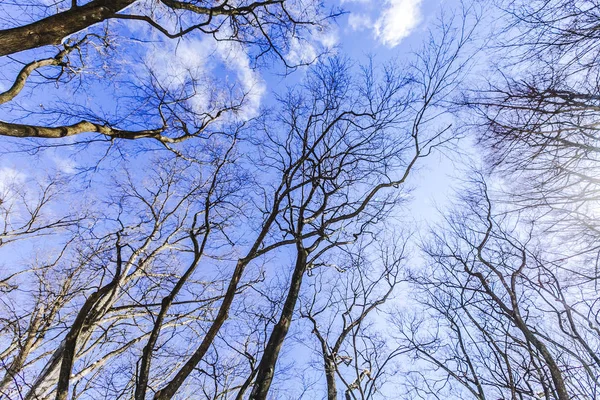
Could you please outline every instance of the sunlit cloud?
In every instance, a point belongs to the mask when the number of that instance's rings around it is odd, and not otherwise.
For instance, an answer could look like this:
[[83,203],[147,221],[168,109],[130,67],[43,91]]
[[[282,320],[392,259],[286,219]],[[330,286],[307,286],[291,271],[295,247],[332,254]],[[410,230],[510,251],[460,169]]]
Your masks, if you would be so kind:
[[409,35],[421,20],[420,10],[421,0],[387,0],[388,7],[384,10],[382,14],[375,23],[374,27],[377,38],[386,46],[393,47],[397,45],[405,38]]
[[352,4],[358,9],[352,10],[348,18],[348,24],[351,29],[356,31],[371,30],[378,41],[384,45],[390,47],[394,47],[401,43],[402,40],[409,36],[421,21],[421,16],[420,7],[423,0],[386,0],[381,12],[377,15],[371,15],[373,10],[380,8],[374,6],[369,0],[342,0],[342,4]]
[[51,160],[55,165],[58,171],[64,174],[73,174],[77,172],[77,163],[70,159],[65,157],[60,156],[56,154],[50,157]]
[[24,173],[14,168],[8,167],[0,167],[0,205],[5,209],[10,209],[16,199],[16,189],[23,186],[27,177]]
[[348,18],[348,23],[351,28],[356,31],[359,31],[367,29],[373,29],[374,25],[372,18],[368,15],[364,13],[360,13],[356,12],[357,13],[351,13]]

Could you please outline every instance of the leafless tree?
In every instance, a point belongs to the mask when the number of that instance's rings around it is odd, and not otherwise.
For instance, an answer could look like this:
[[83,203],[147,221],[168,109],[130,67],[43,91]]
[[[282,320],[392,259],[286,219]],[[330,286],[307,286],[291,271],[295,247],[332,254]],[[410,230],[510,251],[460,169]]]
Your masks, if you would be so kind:
[[[181,160],[158,159],[159,166],[150,177],[135,178],[129,173],[118,180],[106,203],[107,210],[96,216],[89,216],[73,234],[62,234],[54,228],[52,234],[66,238],[66,246],[52,262],[16,272],[2,281],[11,289],[14,285],[15,298],[8,297],[5,303],[7,310],[20,310],[19,298],[30,295],[34,307],[22,317],[11,311],[6,320],[15,335],[5,348],[6,372],[2,382],[4,392],[10,399],[18,392],[25,398],[45,398],[55,393],[56,398],[66,398],[70,387],[75,398],[86,392],[101,390],[98,379],[102,379],[103,368],[125,356],[139,344],[152,339],[154,329],[146,331],[145,320],[159,319],[163,330],[189,326],[211,310],[211,305],[221,297],[211,286],[219,287],[218,277],[203,281],[190,280],[182,266],[189,262],[187,270],[193,269],[204,249],[194,245],[205,231],[199,224],[209,209],[210,225],[207,229],[215,235],[227,224],[229,203],[224,200],[238,186],[237,175],[231,173],[231,150],[236,141],[233,137],[230,143],[203,149],[205,161],[192,163]],[[186,280],[189,296],[162,305],[156,298],[172,284]],[[119,382],[115,381],[112,389],[127,391],[133,387],[130,383],[119,389]],[[185,308],[181,313],[168,312],[169,306]],[[217,203],[221,207],[217,218],[212,215]],[[220,184],[215,188],[216,178]]]
[[33,182],[29,185],[24,184],[25,177],[20,177],[17,170],[5,169],[0,184],[0,213],[1,217],[0,224],[0,246],[6,246],[19,240],[29,239],[49,234],[76,225],[83,216],[68,212],[58,213],[56,208],[60,208],[60,191],[66,187],[65,182],[59,177],[48,177],[42,180]]
[[[324,59],[312,66],[301,85],[280,96],[277,106],[255,118],[226,118],[194,109],[190,102],[200,82],[191,73],[177,90],[162,86],[159,77],[149,73],[149,83],[136,85],[142,92],[131,97],[147,101],[134,113],[139,123],[151,120],[149,110],[161,108],[173,131],[159,133],[159,141],[173,151],[146,158],[123,152],[123,168],[110,179],[86,178],[91,191],[78,192],[91,211],[84,221],[76,220],[75,229],[62,232],[57,228],[70,227],[72,216],[26,225],[13,223],[5,230],[32,236],[47,231],[59,234],[65,249],[49,263],[35,265],[31,270],[39,287],[52,276],[56,284],[42,290],[31,284],[6,302],[6,326],[12,329],[6,340],[2,396],[31,399],[104,398],[164,399],[192,397],[265,399],[280,374],[282,348],[294,321],[299,319],[299,302],[307,275],[324,271],[334,276],[339,272],[327,265],[330,260],[349,254],[356,243],[373,235],[406,198],[406,185],[423,158],[452,143],[456,136],[448,110],[449,100],[467,70],[468,58],[464,53],[473,29],[464,21],[455,26],[453,21],[442,24],[411,63],[356,66],[341,56]],[[389,347],[367,320],[397,286],[400,254],[388,255],[377,275],[366,266],[357,266],[342,285],[350,289],[352,299],[341,298],[336,316],[350,318],[336,340],[355,355],[348,366],[334,366],[347,398],[373,398],[389,374],[386,368],[401,350]],[[84,54],[89,43],[105,43],[109,36],[87,31],[79,42],[66,40],[58,57],[46,62],[48,66],[69,69],[63,58]],[[255,7],[246,17],[261,10],[275,18],[291,18],[272,10],[269,6],[283,7],[283,2],[254,3]],[[55,298],[56,310],[45,319],[44,304]],[[202,140],[187,141],[185,148],[170,146],[176,142],[200,135]],[[99,2],[91,2],[65,12],[75,14]],[[274,275],[283,283],[276,291],[270,286]],[[25,311],[18,307],[22,297],[31,302]],[[188,10],[181,10],[181,23],[189,23]],[[12,286],[19,273],[5,282]],[[234,17],[223,15],[222,24]],[[329,349],[322,360],[333,355]]]
[[501,24],[505,32],[493,50],[498,63],[487,84],[473,91],[467,102],[478,116],[480,142],[485,146],[487,161],[502,175],[511,174],[510,202],[517,208],[536,209],[540,214],[549,213],[547,229],[555,233],[561,232],[572,241],[574,250],[591,252],[590,258],[597,254],[598,220],[598,182],[595,172],[598,162],[598,147],[597,120],[599,69],[597,54],[598,39],[596,18],[599,6],[596,1],[585,2],[559,0],[524,2],[517,1],[497,2],[500,7],[496,14],[505,22]]
[[[10,385],[23,385],[23,369],[31,362],[30,357],[43,345],[50,330],[62,324],[65,319],[58,313],[75,296],[79,287],[78,278],[81,272],[81,267],[74,267],[57,280],[57,265],[61,264],[72,246],[75,234],[86,217],[84,212],[65,211],[60,205],[62,197],[60,193],[65,187],[65,182],[59,177],[46,177],[39,181],[33,180],[26,184],[24,176],[20,176],[15,172],[5,168],[2,173],[0,210],[1,214],[0,252],[5,255],[0,278],[0,291],[2,295],[1,342],[2,374],[0,380],[0,395],[8,394]],[[23,247],[32,247],[30,258],[24,261],[10,254]],[[20,301],[24,293],[32,294],[27,303]],[[41,243],[49,244],[43,250]]]
[[[396,77],[393,70],[386,70],[382,84],[377,86],[370,70],[366,69],[365,86],[358,91],[358,98],[352,97],[351,86],[345,87],[342,83],[349,80],[343,76],[318,74],[316,83],[309,82],[319,102],[308,102],[292,97],[287,101],[294,106],[286,122],[291,127],[285,141],[273,141],[280,148],[281,160],[294,154],[294,149],[302,149],[302,154],[310,163],[307,169],[299,172],[309,175],[310,183],[298,204],[289,203],[290,215],[284,219],[286,234],[294,239],[297,251],[295,265],[284,306],[263,354],[250,399],[265,399],[274,375],[278,355],[293,318],[304,274],[329,251],[344,244],[353,242],[371,225],[384,218],[393,202],[393,197],[376,198],[385,195],[384,189],[399,187],[404,184],[418,160],[446,141],[445,135],[450,126],[432,127],[429,123],[443,112],[443,106],[450,92],[458,83],[465,65],[461,52],[470,40],[470,32],[464,19],[458,29],[450,23],[442,25],[437,40],[433,38],[419,55],[419,60],[408,70],[412,73],[408,79]],[[411,97],[396,97],[406,85]],[[392,136],[386,136],[391,127],[401,130]],[[299,139],[302,146],[292,147],[294,141]],[[314,106],[303,113],[307,103]],[[338,74],[339,66],[335,66],[334,73]],[[346,106],[351,111],[343,111]]]
[[484,183],[480,180],[461,200],[461,210],[449,217],[449,230],[436,232],[427,250],[430,266],[412,277],[424,307],[422,315],[411,318],[405,317],[401,323],[404,343],[415,352],[415,357],[432,367],[413,371],[412,391],[436,398],[452,392],[479,399],[501,398],[520,399],[585,399],[598,397],[598,308],[592,292],[596,289],[596,278],[586,279],[574,271],[581,259],[555,259],[532,235],[535,230],[493,211],[493,206]]
[[[172,145],[193,137],[206,137],[212,123],[227,115],[231,118],[246,105],[249,92],[256,89],[244,84],[235,87],[219,85],[217,79],[202,76],[187,64],[182,67],[185,71],[167,72],[169,83],[157,76],[154,70],[134,67],[155,50],[151,42],[164,41],[162,49],[173,48],[164,54],[176,63],[178,55],[175,47],[178,41],[199,43],[202,38],[221,44],[221,49],[237,62],[247,58],[247,69],[256,66],[262,59],[279,59],[288,70],[313,62],[323,51],[312,37],[314,33],[325,30],[329,20],[340,13],[334,10],[327,12],[319,1],[289,0],[243,1],[239,2],[221,1],[206,2],[166,0],[158,2],[147,2],[136,0],[65,1],[45,2],[4,2],[2,8],[4,28],[0,31],[0,57],[5,57],[5,86],[9,89],[0,94],[0,104],[12,111],[2,116],[13,120],[0,122],[0,135],[22,138],[26,137],[56,139],[87,133],[97,134],[87,140],[152,138],[164,145]],[[107,112],[102,100],[88,95],[90,86],[95,93],[103,92],[119,105],[118,110]],[[56,84],[61,91],[52,93],[62,100],[54,103],[39,86],[48,88],[50,84]],[[102,82],[108,75],[113,81],[118,79],[126,90],[115,87],[106,92]],[[315,49],[310,58],[291,55],[301,47]],[[218,60],[214,49],[195,63]],[[209,85],[221,87],[218,93],[204,93]],[[34,105],[26,99],[32,95],[39,99]],[[128,53],[142,55],[131,59],[127,65]],[[140,37],[130,37],[134,29]],[[123,49],[122,43],[127,43],[127,50]]]

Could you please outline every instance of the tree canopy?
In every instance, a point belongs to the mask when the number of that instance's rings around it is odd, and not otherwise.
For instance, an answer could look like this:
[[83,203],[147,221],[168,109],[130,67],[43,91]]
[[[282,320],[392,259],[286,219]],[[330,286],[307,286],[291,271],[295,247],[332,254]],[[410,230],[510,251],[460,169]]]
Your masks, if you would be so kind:
[[[27,2],[8,0],[0,8],[0,399],[253,399],[408,399],[547,400],[600,399],[599,206],[597,102],[600,97],[597,54],[599,5],[592,1],[554,0],[548,1],[500,0],[455,2],[321,0],[42,0]],[[426,196],[434,193],[437,210]],[[434,7],[436,16],[421,15]]]

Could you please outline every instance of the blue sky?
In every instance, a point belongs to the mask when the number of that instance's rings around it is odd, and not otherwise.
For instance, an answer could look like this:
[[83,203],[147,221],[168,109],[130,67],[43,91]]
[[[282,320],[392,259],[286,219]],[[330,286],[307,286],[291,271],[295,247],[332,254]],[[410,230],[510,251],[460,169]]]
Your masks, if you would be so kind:
[[[20,98],[22,109],[2,110],[2,118],[45,118],[35,112],[74,103],[86,106],[101,115],[126,119],[128,106],[135,106],[135,101],[130,99],[132,87],[146,78],[149,70],[162,86],[174,91],[185,86],[187,77],[191,75],[201,83],[196,94],[190,101],[190,107],[201,110],[212,102],[219,102],[227,87],[249,93],[239,118],[256,117],[261,107],[272,105],[275,94],[302,81],[307,69],[302,67],[286,76],[281,74],[281,67],[254,69],[250,58],[242,48],[231,42],[215,42],[209,37],[199,35],[181,40],[167,40],[143,23],[113,22],[122,33],[114,44],[117,51],[106,56],[107,69],[98,64],[95,77],[81,71],[84,85],[77,88],[79,75],[60,88],[52,84],[28,86]],[[424,41],[443,8],[448,10],[452,4],[436,0],[343,0],[339,2],[332,0],[328,4],[345,8],[348,12],[336,20],[328,31],[314,32],[312,47],[304,43],[293,44],[289,53],[285,55],[292,63],[312,59],[320,46],[330,47],[331,51],[346,55],[358,63],[365,63],[370,55],[378,65],[391,60],[407,63]],[[110,179],[127,167],[136,179],[143,180],[154,159],[147,153],[135,150],[157,148],[155,144],[142,141],[110,143],[106,141],[85,146],[56,147],[33,153],[13,151],[22,148],[24,142],[6,140],[0,146],[0,190],[10,190],[8,183],[13,180],[17,186],[31,187],[51,176],[59,175],[69,181],[72,203],[52,205],[58,215],[62,208],[76,209],[78,200],[92,202],[110,194]],[[410,229],[425,228],[425,223],[436,221],[440,215],[434,206],[444,207],[451,197],[452,185],[460,171],[452,161],[438,153],[424,159],[419,170],[408,181],[413,200],[396,218],[404,228],[407,221]],[[16,70],[14,64],[0,71],[0,82],[7,83]],[[26,259],[28,248],[22,248],[15,258]],[[150,41],[139,43],[131,37],[149,37]],[[107,214],[115,215],[117,210],[101,210]],[[291,346],[287,351],[306,351]],[[287,282],[286,275],[273,277]],[[67,139],[61,143],[73,142],[79,139]],[[94,172],[77,175],[80,171]]]
[[[227,42],[216,43],[208,37],[198,36],[175,41],[163,38],[146,25],[128,21],[119,25],[121,29],[127,30],[134,36],[149,35],[155,42],[145,43],[123,40],[116,43],[117,49],[128,49],[108,56],[111,76],[83,77],[90,87],[74,92],[48,83],[41,89],[31,84],[20,96],[23,105],[34,112],[55,106],[59,107],[76,97],[82,104],[90,106],[101,114],[127,116],[118,110],[125,108],[121,102],[115,102],[114,98],[127,98],[130,89],[126,82],[132,72],[143,77],[150,68],[165,87],[176,88],[184,82],[186,74],[193,74],[206,83],[190,101],[201,109],[211,99],[218,98],[220,86],[225,82],[249,93],[241,117],[251,117],[257,115],[259,108],[271,104],[274,94],[301,81],[306,71],[305,66],[288,75],[281,75],[281,69],[260,68],[253,70],[251,61],[242,48]],[[318,46],[324,46],[349,57],[357,63],[366,62],[367,56],[372,56],[377,64],[394,59],[405,63],[427,38],[428,32],[442,11],[446,12],[456,5],[451,2],[436,0],[330,0],[328,4],[333,7],[340,6],[347,12],[333,23],[328,31],[314,32],[314,47],[304,44],[293,47],[286,56],[291,62],[314,58]],[[450,179],[447,172],[457,170],[446,158],[434,156],[427,160],[420,172],[413,177],[412,184],[416,189],[415,196],[420,199],[414,205],[413,215],[417,218],[434,216],[433,205],[443,203],[448,197]],[[88,161],[101,158],[106,152],[106,145],[99,145],[83,152],[75,148],[58,148],[48,150],[38,155],[43,170],[71,175],[81,168],[90,167]],[[15,154],[11,155],[4,153],[0,165],[5,171],[4,178],[17,175],[23,180],[33,178],[21,163],[31,163],[31,157],[26,154],[24,159]],[[7,63],[1,73],[6,79],[14,74],[15,63]],[[27,119],[31,115],[19,108],[8,111],[9,116],[23,115]],[[94,94],[93,104],[87,97],[91,90]],[[11,144],[5,150],[14,151]],[[106,163],[99,166],[111,169]],[[97,155],[90,158],[90,151]],[[1,84],[10,81],[0,79]],[[124,146],[136,146],[127,142]]]
[[[146,333],[150,332],[161,298],[182,300],[172,325],[165,324],[154,357],[156,390],[173,371],[168,369],[190,355],[214,318],[219,297],[230,280],[243,285],[206,356],[179,395],[194,398],[206,374],[200,368],[219,355],[226,360],[214,363],[228,375],[242,348],[260,356],[275,320],[293,321],[279,361],[272,398],[322,398],[324,380],[317,325],[322,324],[334,336],[348,316],[374,299],[359,297],[365,286],[361,272],[382,291],[415,271],[434,277],[446,254],[427,257],[419,248],[433,233],[448,234],[480,264],[490,230],[477,247],[462,242],[461,230],[478,237],[478,218],[470,216],[480,195],[458,197],[462,188],[473,194],[472,167],[481,167],[484,149],[473,146],[477,113],[451,101],[495,76],[482,73],[507,57],[477,39],[497,43],[506,36],[491,36],[493,13],[487,13],[467,51],[454,53],[454,28],[460,27],[462,3],[458,0],[323,0],[325,6],[346,11],[325,27],[283,25],[278,56],[258,58],[254,25],[240,25],[252,32],[246,42],[233,40],[235,23],[220,25],[215,37],[196,30],[180,39],[169,39],[145,22],[112,18],[72,37],[92,32],[101,34],[71,57],[59,80],[56,65],[34,72],[17,98],[0,106],[0,121],[56,126],[85,121],[131,131],[164,127],[162,139],[123,139],[89,133],[61,139],[0,139],[0,229],[11,224],[22,229],[46,185],[52,185],[53,199],[45,205],[42,223],[68,216],[81,217],[81,222],[28,233],[32,238],[8,244],[0,242],[0,279],[17,272],[16,285],[0,303],[26,316],[40,304],[35,288],[62,284],[63,272],[74,268],[81,283],[56,328],[60,333],[48,335],[22,380],[35,376],[64,334],[84,297],[120,274],[123,291],[104,300],[94,325],[118,308],[115,325],[95,331],[108,339],[79,360],[73,371],[98,365],[98,374],[115,375],[113,382],[125,393],[135,377]],[[405,280],[388,302],[368,316],[364,339],[388,338],[381,347],[386,353],[404,340],[395,337],[412,316],[425,318],[417,333],[443,335],[431,311],[418,305],[417,286]],[[2,27],[18,26],[70,8],[70,0],[2,0]],[[170,9],[158,0],[139,0],[123,13],[149,16],[172,33],[198,17]],[[413,354],[400,356],[389,371],[398,378],[380,392],[393,399],[413,366],[436,386],[453,384]],[[59,46],[45,46],[0,59],[0,92],[7,89],[22,66],[33,59],[55,55]],[[384,247],[407,243],[397,275],[378,275],[389,259]],[[350,347],[336,350],[341,375],[358,376],[368,363],[354,355],[355,365],[345,364]],[[293,308],[281,306],[295,285],[287,285],[298,270],[302,265],[303,287]],[[141,341],[110,359],[111,369],[95,362],[132,335]],[[322,310],[320,323],[299,317],[314,294]],[[292,15],[303,14],[310,22],[311,10],[298,7],[319,0],[286,0]],[[242,104],[235,112],[227,111],[202,131],[201,123],[236,100]],[[346,85],[370,61],[376,71],[358,85]],[[505,187],[502,176],[490,176],[492,197]],[[284,60],[291,65],[307,64],[323,53],[324,64],[284,69]],[[205,234],[209,249],[199,257],[197,235]],[[449,231],[442,218],[459,220],[458,236]],[[306,194],[304,185],[322,181],[322,192]],[[193,131],[186,140],[167,149],[170,138]],[[423,351],[444,354],[445,338]],[[180,292],[175,283],[186,269],[191,274]],[[97,386],[82,398],[102,398],[103,387]],[[329,153],[336,153],[341,160],[329,174]],[[381,73],[386,63],[393,64],[398,75]],[[438,24],[456,14],[444,33]],[[277,102],[291,88],[299,95]],[[301,250],[317,258],[300,262]],[[98,383],[84,373],[78,382]],[[484,7],[484,2],[474,0],[465,7]],[[305,384],[311,387],[307,396],[298,395]],[[451,365],[454,343],[447,339]],[[345,60],[327,59],[325,54],[337,54]],[[478,18],[469,12],[467,26]],[[124,253],[127,272],[120,273]],[[439,245],[454,252],[449,241]],[[190,303],[206,304],[188,311]],[[333,133],[333,141],[318,138]],[[335,122],[327,122],[332,108]],[[289,198],[275,201],[282,192]],[[268,38],[278,37],[275,27]],[[371,344],[361,344],[368,353]]]

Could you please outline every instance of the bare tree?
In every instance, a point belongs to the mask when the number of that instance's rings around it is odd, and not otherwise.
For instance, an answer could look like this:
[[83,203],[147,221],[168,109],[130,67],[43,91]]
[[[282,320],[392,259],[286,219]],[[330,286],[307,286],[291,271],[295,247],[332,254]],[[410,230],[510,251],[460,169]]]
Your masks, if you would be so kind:
[[496,12],[502,19],[501,27],[506,31],[493,48],[498,62],[487,84],[472,92],[467,102],[476,113],[480,141],[486,148],[486,160],[501,174],[510,174],[513,185],[509,185],[510,201],[517,208],[535,209],[541,214],[549,214],[547,229],[555,233],[568,233],[564,238],[572,241],[574,250],[591,252],[591,260],[597,255],[598,219],[597,211],[598,193],[598,181],[594,172],[598,163],[598,143],[597,124],[599,64],[597,58],[598,36],[596,18],[598,11],[598,2],[583,2],[561,0],[524,2],[516,1],[498,2],[500,9]]
[[[85,86],[94,87],[96,92],[102,91],[102,77],[110,75],[113,80],[128,58],[127,52],[151,55],[154,49],[152,45],[140,46],[143,41],[165,41],[163,49],[170,47],[174,50],[164,57],[178,58],[174,40],[197,41],[203,38],[220,44],[221,52],[231,53],[228,57],[248,59],[247,69],[264,59],[279,59],[288,70],[310,63],[324,50],[318,48],[318,41],[311,39],[313,33],[325,29],[329,20],[340,13],[334,10],[328,13],[318,1],[277,0],[232,2],[213,1],[207,2],[166,0],[152,3],[134,0],[118,0],[68,1],[64,0],[48,5],[41,1],[31,4],[7,3],[1,9],[8,17],[3,21],[7,28],[0,30],[0,57],[7,56],[4,82],[9,89],[0,94],[0,104],[12,108],[9,121],[0,121],[0,135],[21,138],[25,137],[55,139],[87,133],[97,134],[91,140],[152,138],[165,145],[172,145],[192,137],[205,137],[209,125],[225,116],[235,114],[248,102],[246,97],[252,89],[247,82],[235,88],[219,85],[222,89],[218,94],[206,96],[206,83],[189,69],[178,86],[160,80],[152,70],[137,74],[134,68],[126,68],[119,78],[129,89],[124,91],[116,87],[108,95],[121,106],[108,114],[102,106],[102,100],[86,94]],[[44,93],[39,86],[58,85],[62,98],[57,107],[49,107],[50,100],[32,105],[24,98],[33,94],[38,98]],[[300,59],[291,55],[298,46],[313,47],[315,51],[311,59]],[[199,59],[196,64],[218,59],[214,50],[206,56],[211,60]],[[131,101],[131,87],[135,87],[139,95]],[[130,37],[132,28],[136,29],[141,37]],[[118,49],[123,42],[128,43],[129,51]],[[130,64],[144,62],[138,56]]]
[[[0,380],[0,395],[9,395],[11,389],[22,387],[23,381],[22,373],[33,355],[40,357],[36,352],[43,346],[51,329],[63,323],[65,316],[59,315],[62,308],[72,300],[80,286],[78,280],[81,273],[81,266],[75,266],[57,280],[58,270],[69,252],[80,225],[86,218],[85,212],[64,211],[60,205],[63,197],[60,192],[66,188],[64,180],[56,176],[26,183],[24,177],[9,169],[4,169],[0,187],[0,208],[2,216],[0,239],[0,250],[5,256],[2,265],[2,275],[0,279],[0,291],[2,295],[1,340],[2,374]],[[10,255],[20,248],[30,246],[39,250],[30,250],[32,256],[25,261]],[[24,293],[31,293],[30,302],[26,304],[19,300]],[[42,243],[51,245],[43,248]]]
[[[86,2],[70,1],[60,1],[50,6],[46,6],[44,12],[28,13],[32,21],[25,24],[0,31],[0,57],[44,46],[61,44],[66,37],[89,28],[100,22],[112,19],[140,20],[172,39],[196,31],[213,36],[228,26],[231,33],[226,39],[249,43],[258,47],[258,53],[262,56],[270,52],[275,52],[281,56],[290,31],[303,25],[318,25],[323,21],[305,18],[318,9],[311,3],[297,3],[271,0],[236,3],[210,1],[200,5],[193,1],[161,0],[160,4],[148,10],[136,8],[137,0],[95,0]],[[169,26],[162,26],[161,13],[168,13],[177,16],[176,30],[170,33]],[[20,7],[35,10],[35,5],[13,5],[7,5],[8,12],[20,11]],[[135,11],[150,12],[150,15],[138,15]],[[37,9],[45,7],[38,3]],[[11,6],[18,10],[10,10]]]
[[[301,173],[310,176],[310,191],[302,196],[297,204],[289,204],[290,211],[298,210],[285,219],[286,234],[295,239],[297,253],[294,270],[283,309],[263,354],[250,399],[265,399],[274,375],[278,355],[293,318],[304,274],[327,252],[347,243],[352,243],[370,226],[383,219],[393,203],[392,198],[381,200],[377,198],[386,189],[399,187],[404,184],[418,160],[446,141],[445,133],[450,130],[450,126],[430,127],[429,122],[444,113],[444,104],[450,91],[458,84],[465,66],[462,51],[471,38],[466,19],[462,19],[458,29],[450,23],[442,24],[437,41],[433,37],[419,55],[419,61],[410,67],[411,78],[397,78],[392,70],[385,70],[383,83],[378,87],[367,68],[364,88],[358,91],[367,99],[354,99],[349,90],[339,83],[347,81],[343,76],[334,78],[318,75],[317,99],[324,102],[323,111],[309,114],[306,125],[302,111],[306,102],[292,98],[290,104],[297,104],[298,111],[291,114],[288,123],[291,128],[286,140],[278,145],[283,149],[280,153],[291,155],[293,150],[290,145],[299,133],[304,151],[312,165]],[[405,131],[392,137],[385,136],[388,128],[397,126]],[[396,100],[396,96],[406,84],[411,97]],[[330,90],[328,82],[335,82],[335,91]],[[314,132],[313,123],[320,128]],[[365,106],[365,111],[355,108]],[[330,116],[330,109],[337,112]],[[306,244],[304,237],[311,238]],[[378,122],[378,113],[383,118]],[[353,111],[342,111],[344,107]],[[369,117],[364,123],[362,117]],[[331,139],[323,134],[333,135]]]
[[[175,88],[166,83],[149,64],[139,81],[123,83],[132,90],[121,120],[126,128],[94,120],[94,109],[44,110],[39,113],[53,121],[90,116],[81,127],[96,129],[110,138],[153,137],[172,151],[150,159],[123,150],[121,165],[129,167],[115,172],[113,180],[99,174],[84,174],[89,189],[63,196],[81,196],[92,211],[84,222],[75,219],[77,229],[62,232],[58,228],[71,226],[72,217],[28,224],[12,224],[5,231],[34,236],[39,232],[58,234],[65,244],[63,253],[31,269],[40,286],[51,276],[57,277],[55,287],[23,289],[6,303],[7,334],[2,396],[28,399],[118,398],[155,399],[185,398],[200,394],[212,398],[266,398],[273,383],[282,376],[281,349],[299,315],[299,303],[307,275],[326,270],[328,262],[350,251],[353,245],[380,230],[386,218],[402,204],[408,189],[404,189],[419,163],[437,149],[451,145],[456,137],[448,107],[449,99],[467,71],[468,58],[463,54],[471,39],[472,27],[462,19],[457,27],[453,20],[432,33],[412,64],[357,67],[341,56],[324,59],[311,68],[301,85],[281,96],[273,111],[261,111],[259,118],[232,118],[227,112],[240,109],[250,90],[235,90],[208,102],[212,112],[196,105],[196,95],[205,79],[186,69]],[[377,275],[358,265],[344,284],[353,298],[340,298],[336,314],[344,328],[322,357],[329,376],[336,374],[347,398],[373,398],[387,378],[391,360],[404,350],[390,347],[368,320],[398,284],[399,255],[380,261],[383,266]],[[93,43],[101,53],[113,35],[93,31],[93,26],[78,41],[66,40],[57,53],[38,66],[57,68],[58,76],[39,76],[39,84],[75,76],[84,62],[101,59],[88,53]],[[253,3],[247,14],[211,15],[210,23],[220,23],[212,34],[219,40],[227,22],[265,11],[265,18],[293,18],[292,11],[285,15],[284,2]],[[232,27],[236,36],[226,37],[233,50],[239,45],[255,46],[256,31],[262,24]],[[37,65],[26,66],[18,84],[5,93],[6,105],[26,87],[25,78],[32,77]],[[29,132],[41,132],[40,129],[55,129],[52,135],[71,132],[71,125],[21,127]],[[346,367],[325,360],[352,348],[353,357]],[[137,136],[158,114],[159,132]],[[178,23],[194,24],[186,8],[177,11]],[[298,23],[272,28],[284,38]],[[44,315],[44,303],[56,298],[56,310]],[[98,2],[73,7],[65,13],[76,14]],[[21,297],[32,299],[27,311],[17,307]],[[275,291],[271,279],[277,275],[279,285]],[[169,2],[174,8],[192,3]],[[271,46],[253,55],[260,58]]]
[[0,185],[0,213],[2,217],[0,223],[0,246],[6,246],[19,240],[29,239],[50,234],[75,226],[84,216],[69,212],[57,213],[56,210],[59,206],[61,200],[60,191],[66,187],[66,182],[59,177],[49,177],[40,181],[35,181],[30,185],[24,185],[23,178],[19,177],[17,171],[6,170],[2,171],[3,176]]
[[479,399],[497,398],[554,399],[595,398],[598,394],[598,367],[597,304],[589,295],[595,286],[595,279],[584,279],[573,270],[582,259],[556,259],[536,242],[532,229],[494,212],[484,183],[480,180],[471,191],[461,199],[462,209],[450,217],[448,230],[436,234],[427,249],[431,267],[412,277],[425,307],[423,316],[402,320],[404,340],[407,347],[415,350],[415,357],[433,366],[431,371],[413,371],[420,378],[413,383],[413,390],[436,397],[453,386],[444,384],[450,381],[465,388],[464,394]]
[[[224,201],[240,185],[236,175],[231,173],[232,147],[236,142],[235,137],[229,142],[203,149],[204,157],[191,164],[183,160],[164,158],[152,176],[139,179],[130,174],[119,179],[106,204],[109,211],[88,220],[70,237],[55,229],[52,234],[67,238],[67,244],[52,263],[21,271],[4,280],[8,288],[26,274],[36,278],[31,284],[18,286],[18,296],[5,302],[8,310],[19,310],[18,297],[30,294],[35,308],[22,318],[11,311],[16,320],[6,319],[19,339],[5,348],[6,373],[2,381],[4,393],[9,397],[18,392],[25,398],[66,398],[71,387],[73,396],[79,398],[84,392],[99,391],[103,366],[113,365],[146,340],[154,344],[154,328],[146,331],[144,319],[159,319],[163,330],[188,326],[210,311],[212,304],[220,299],[220,294],[210,287],[219,285],[217,276],[205,281],[189,280],[191,273],[179,272],[190,254],[194,254],[187,269],[194,267],[202,249],[194,245],[196,236],[205,233],[199,224],[204,213],[209,209],[210,231],[216,236],[226,226],[231,204]],[[161,309],[161,302],[155,298],[180,280],[186,281],[191,294],[182,300],[172,300]],[[133,386],[115,381],[113,386],[127,393]],[[186,310],[176,313],[168,312],[168,306],[182,307]],[[221,207],[217,218],[212,215],[215,207]],[[30,325],[23,327],[27,317]],[[20,372],[20,379],[12,379]],[[213,183],[219,181],[218,189]]]

